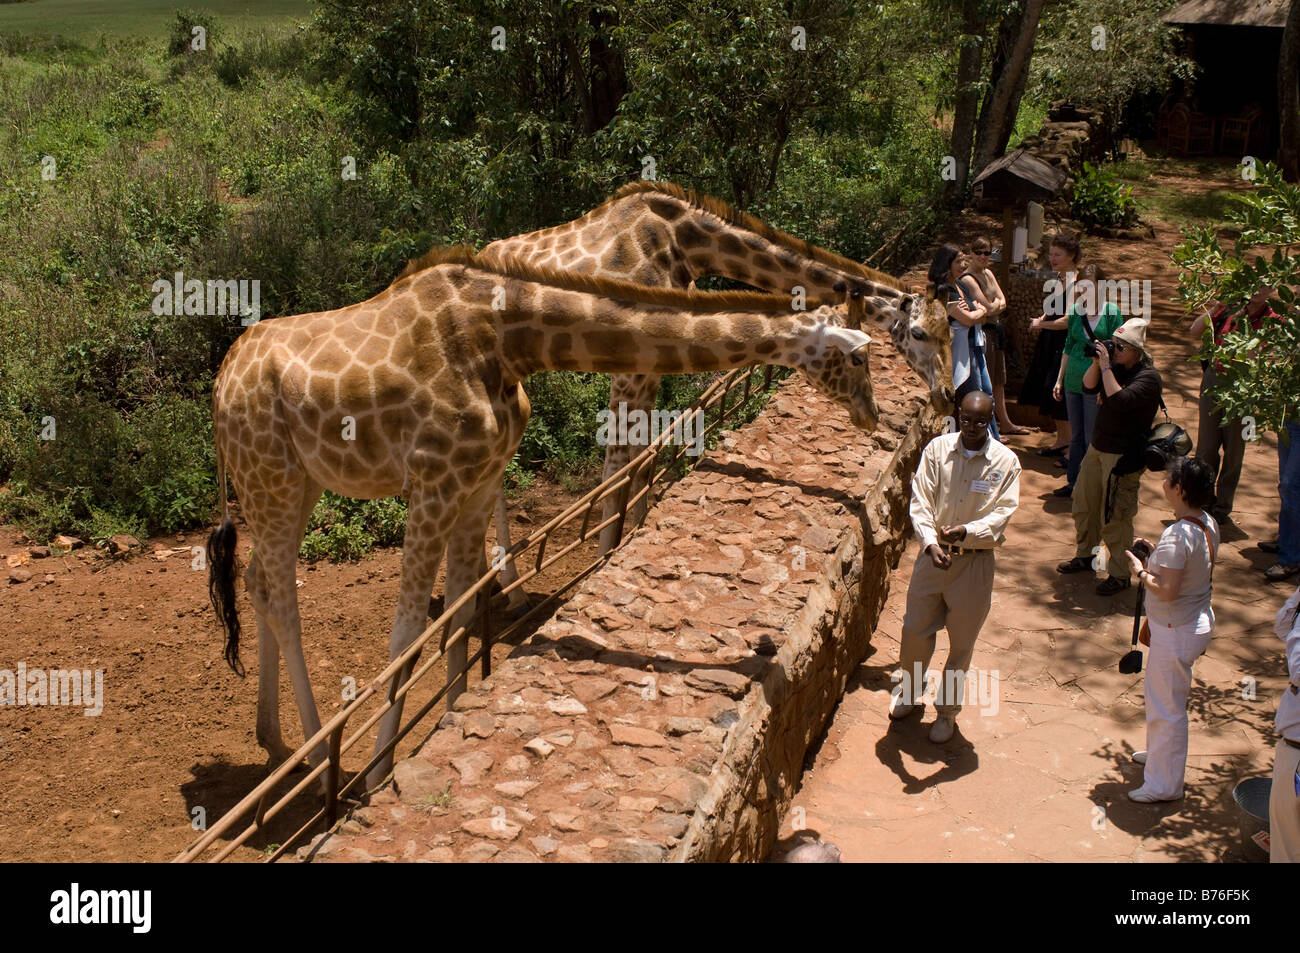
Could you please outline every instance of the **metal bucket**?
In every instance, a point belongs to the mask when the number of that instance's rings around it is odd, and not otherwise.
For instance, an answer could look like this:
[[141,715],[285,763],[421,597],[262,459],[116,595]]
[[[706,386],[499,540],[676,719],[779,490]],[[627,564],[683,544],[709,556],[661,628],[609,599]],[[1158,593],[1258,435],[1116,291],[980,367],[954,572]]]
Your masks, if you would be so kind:
[[1266,776],[1243,779],[1233,788],[1233,798],[1238,808],[1242,845],[1248,859],[1254,861],[1269,861],[1269,804],[1272,779]]

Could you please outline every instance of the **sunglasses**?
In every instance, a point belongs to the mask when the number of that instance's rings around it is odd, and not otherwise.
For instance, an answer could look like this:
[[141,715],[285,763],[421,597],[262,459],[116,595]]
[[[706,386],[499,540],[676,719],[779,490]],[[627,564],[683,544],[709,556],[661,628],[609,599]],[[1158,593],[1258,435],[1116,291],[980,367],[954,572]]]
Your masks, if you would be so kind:
[[1115,349],[1117,352],[1121,352],[1127,350],[1132,347],[1128,345],[1125,345],[1122,341],[1114,340]]

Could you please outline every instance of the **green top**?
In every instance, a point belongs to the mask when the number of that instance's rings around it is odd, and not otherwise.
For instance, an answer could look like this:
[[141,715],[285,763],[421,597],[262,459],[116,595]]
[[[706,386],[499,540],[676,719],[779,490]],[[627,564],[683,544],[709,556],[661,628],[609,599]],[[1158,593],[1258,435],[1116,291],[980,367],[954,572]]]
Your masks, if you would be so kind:
[[[1090,340],[1082,324],[1083,319],[1076,305],[1071,308],[1068,316],[1067,335],[1064,351],[1067,359],[1063,390],[1073,393],[1083,393],[1083,378],[1093,359],[1087,355],[1085,348]],[[1118,307],[1111,301],[1103,305],[1101,316],[1094,330],[1095,337],[1107,341],[1124,322],[1124,317]]]

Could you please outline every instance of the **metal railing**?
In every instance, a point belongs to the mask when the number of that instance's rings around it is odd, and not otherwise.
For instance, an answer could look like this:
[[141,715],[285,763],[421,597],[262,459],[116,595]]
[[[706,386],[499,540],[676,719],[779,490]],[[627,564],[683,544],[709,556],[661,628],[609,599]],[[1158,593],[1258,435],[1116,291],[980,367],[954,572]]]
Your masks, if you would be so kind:
[[[393,739],[344,784],[341,758],[361,741],[398,699],[404,699],[444,656],[449,647],[469,638],[471,629],[479,626],[481,645],[458,680],[466,683],[473,664],[478,660],[484,679],[490,674],[492,645],[516,634],[559,601],[564,592],[610,558],[599,555],[572,574],[546,598],[497,634],[492,631],[492,587],[502,566],[509,562],[520,568],[530,554],[531,566],[500,592],[506,596],[600,534],[605,527],[617,524],[621,531],[628,513],[670,479],[690,447],[672,448],[676,430],[669,427],[623,467],[525,539],[514,544],[487,572],[427,627],[416,640],[265,779],[174,860],[192,863],[215,849],[212,862],[224,860],[262,830],[318,781],[323,785],[324,804],[288,838],[268,851],[270,862],[280,858],[323,821],[327,830],[337,819],[343,797],[363,794],[366,777],[446,695],[451,686],[446,684],[401,725]],[[741,411],[754,395],[754,380],[762,378],[761,394],[769,391],[774,381],[788,375],[788,369],[757,365],[730,372],[711,383],[684,414],[702,413],[706,424],[695,439],[705,441]],[[327,743],[329,755],[274,801],[272,792],[322,743]],[[472,621],[449,632],[452,620],[473,599],[478,605]],[[576,538],[563,544],[554,538],[559,530],[581,521]],[[387,697],[387,685],[398,671],[411,674],[393,696]],[[349,735],[349,722],[378,699],[379,703]],[[415,669],[426,646],[441,633],[440,645]],[[607,499],[619,501],[612,516],[598,519]],[[639,484],[638,492],[624,496],[624,489]],[[232,835],[226,844],[218,846],[217,840]],[[251,818],[236,834],[236,829],[251,813]]]

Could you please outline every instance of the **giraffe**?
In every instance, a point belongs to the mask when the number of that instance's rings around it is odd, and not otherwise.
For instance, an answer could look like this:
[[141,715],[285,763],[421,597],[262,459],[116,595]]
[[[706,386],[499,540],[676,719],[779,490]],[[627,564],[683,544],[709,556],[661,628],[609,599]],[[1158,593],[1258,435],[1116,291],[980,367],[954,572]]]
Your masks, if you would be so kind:
[[[236,531],[226,503],[226,474],[237,491],[255,548],[243,578],[258,618],[259,672],[257,739],[275,764],[291,755],[280,734],[277,693],[279,658],[284,657],[306,739],[319,732],[320,723],[304,659],[295,580],[296,558],[308,517],[324,489],[361,499],[401,494],[410,501],[398,602],[390,640],[390,658],[396,658],[425,628],[429,596],[445,550],[447,563],[443,604],[450,606],[472,585],[481,567],[488,519],[506,467],[518,447],[530,410],[521,382],[534,371],[571,370],[653,374],[722,370],[764,361],[801,370],[813,385],[845,406],[855,427],[874,431],[878,415],[866,362],[870,338],[862,327],[889,306],[885,300],[848,291],[844,304],[792,312],[788,298],[761,293],[662,289],[537,267],[463,248],[438,250],[374,298],[334,311],[265,320],[242,334],[227,352],[214,383],[212,416],[224,518],[209,540],[209,591],[226,635],[226,659],[238,671],[240,628],[234,605]],[[448,705],[464,688],[467,651],[464,640],[448,648]],[[381,720],[377,752],[394,737],[402,715],[400,701]],[[391,752],[366,780],[381,783],[393,764]],[[468,604],[452,619],[451,632],[469,622],[474,607]],[[389,683],[390,700],[413,669],[414,661]],[[308,755],[313,766],[326,756],[323,743]]]
[[[727,277],[772,292],[789,294],[799,286],[810,296],[821,296],[848,287],[887,300],[892,306],[878,312],[873,321],[931,390],[951,391],[952,374],[948,324],[945,309],[930,297],[908,294],[897,279],[778,230],[716,198],[669,183],[642,180],[622,186],[609,200],[572,222],[492,242],[483,251],[512,255],[533,265],[627,280],[654,287],[689,287],[706,275]],[[614,375],[611,380],[610,411],[617,414],[620,405],[646,412],[653,409],[660,382],[659,375]],[[631,447],[613,442],[607,444],[603,476],[607,479],[624,467],[634,455]],[[504,493],[496,503],[497,543],[504,551],[512,545]],[[618,496],[606,498],[601,521],[611,519],[628,496],[637,494],[645,482],[637,479]],[[619,525],[613,524],[601,531],[600,554],[608,553],[619,541]],[[644,496],[628,515],[633,525],[642,519],[648,502]],[[500,579],[507,586],[518,577],[512,562],[503,565]],[[517,609],[527,603],[521,588],[510,592],[510,607]]]

